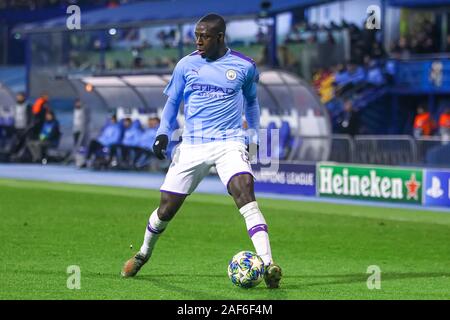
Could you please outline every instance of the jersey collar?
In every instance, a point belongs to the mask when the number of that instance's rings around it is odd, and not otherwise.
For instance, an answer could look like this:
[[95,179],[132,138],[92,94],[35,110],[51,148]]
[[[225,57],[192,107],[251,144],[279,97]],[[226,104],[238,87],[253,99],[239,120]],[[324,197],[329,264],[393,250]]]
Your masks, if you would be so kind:
[[224,59],[231,53],[231,49],[229,48],[227,48],[227,50],[225,54],[221,57],[215,60],[210,60],[206,59],[206,61],[212,63],[210,62],[214,62],[221,61],[223,59]]

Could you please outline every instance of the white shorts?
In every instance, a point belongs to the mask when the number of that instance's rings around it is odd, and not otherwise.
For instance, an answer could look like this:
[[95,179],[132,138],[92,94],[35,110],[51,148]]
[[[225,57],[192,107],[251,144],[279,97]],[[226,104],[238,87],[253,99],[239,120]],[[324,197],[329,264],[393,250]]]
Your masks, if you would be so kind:
[[166,176],[163,184],[159,191],[184,195],[188,195],[192,193],[205,176],[207,176],[213,166],[215,166],[218,174],[222,182],[227,188],[231,178],[237,175],[247,173],[253,175],[250,163],[248,159],[248,153],[244,144],[237,141],[219,141],[215,142],[210,142],[202,144],[187,144],[181,143],[175,151],[172,162]]

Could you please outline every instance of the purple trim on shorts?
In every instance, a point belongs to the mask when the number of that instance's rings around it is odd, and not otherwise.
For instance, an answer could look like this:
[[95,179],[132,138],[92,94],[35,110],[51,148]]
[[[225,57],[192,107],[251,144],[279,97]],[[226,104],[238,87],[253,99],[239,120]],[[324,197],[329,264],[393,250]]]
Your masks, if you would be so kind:
[[228,191],[229,183],[231,182],[232,178],[234,178],[236,176],[244,174],[249,174],[254,178],[253,174],[251,172],[247,171],[243,171],[232,175],[229,179],[226,186],[226,187]]
[[249,233],[250,238],[256,233],[262,231],[266,231],[264,232],[268,233],[268,228],[266,224],[259,224],[254,226],[248,230],[248,235]]
[[160,188],[160,192],[162,192],[170,194],[182,196],[187,196],[191,194],[189,194],[179,193],[165,190],[161,189]]
[[231,50],[231,54],[240,58],[255,65],[255,61],[249,57],[237,51],[233,50]]
[[159,231],[151,227],[150,223],[148,223],[147,228],[148,231],[155,234],[161,234],[164,230],[164,229]]

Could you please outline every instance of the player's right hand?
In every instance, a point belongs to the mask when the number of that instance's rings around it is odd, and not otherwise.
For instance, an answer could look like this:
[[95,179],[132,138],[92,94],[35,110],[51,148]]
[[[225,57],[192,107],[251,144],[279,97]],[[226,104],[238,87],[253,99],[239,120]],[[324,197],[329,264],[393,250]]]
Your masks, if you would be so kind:
[[157,136],[153,145],[153,152],[158,159],[162,160],[166,158],[166,155],[168,143],[168,136],[163,134]]

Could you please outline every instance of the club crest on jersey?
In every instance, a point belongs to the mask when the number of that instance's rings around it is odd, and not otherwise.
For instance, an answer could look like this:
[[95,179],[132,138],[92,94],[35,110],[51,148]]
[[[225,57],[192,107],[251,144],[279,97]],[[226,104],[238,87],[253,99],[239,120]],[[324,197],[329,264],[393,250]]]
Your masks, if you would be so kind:
[[231,69],[230,69],[226,72],[226,76],[228,80],[235,80],[237,76],[237,74],[235,70]]

